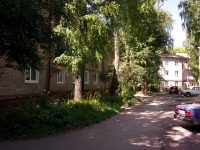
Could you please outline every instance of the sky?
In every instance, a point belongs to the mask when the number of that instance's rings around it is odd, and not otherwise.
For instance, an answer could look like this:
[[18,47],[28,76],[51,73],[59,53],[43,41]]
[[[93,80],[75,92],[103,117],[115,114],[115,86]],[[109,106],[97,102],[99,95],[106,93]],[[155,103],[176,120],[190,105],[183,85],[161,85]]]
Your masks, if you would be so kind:
[[174,23],[173,26],[172,36],[174,39],[174,47],[183,47],[183,41],[184,41],[186,36],[181,24],[182,24],[181,17],[179,15],[180,12],[178,8],[178,3],[179,5],[180,0],[165,0],[164,3],[164,4],[161,8],[164,10],[169,11],[173,16]]

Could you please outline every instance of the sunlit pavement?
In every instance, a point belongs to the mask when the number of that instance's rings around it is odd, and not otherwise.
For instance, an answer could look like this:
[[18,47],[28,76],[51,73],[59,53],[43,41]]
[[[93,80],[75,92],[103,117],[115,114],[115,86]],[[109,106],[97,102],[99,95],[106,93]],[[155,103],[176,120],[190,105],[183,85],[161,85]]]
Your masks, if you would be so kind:
[[129,149],[138,150],[199,150],[200,141],[200,137],[198,127],[195,128],[186,126],[182,123],[173,118],[173,105],[181,103],[191,103],[192,99],[186,98],[179,95],[171,95],[167,93],[159,93],[149,97],[143,97],[142,101],[129,108],[125,109],[119,114],[114,116],[106,121],[100,123],[80,130],[72,131],[57,136],[51,137],[47,137],[39,139],[26,140],[20,141],[12,141],[14,142],[6,141],[0,142],[0,150],[131,150]]
[[182,96],[179,94],[167,94],[168,100],[167,102],[166,100],[166,108],[165,106],[166,112],[165,110],[164,116],[163,123],[165,127],[165,131],[163,135],[163,140],[164,150],[178,150],[176,149],[185,150],[199,150],[200,148],[200,126],[193,126],[187,125],[180,121],[176,119],[174,119],[172,114],[174,106],[178,104],[184,104],[191,103],[194,101],[195,97],[186,97]]

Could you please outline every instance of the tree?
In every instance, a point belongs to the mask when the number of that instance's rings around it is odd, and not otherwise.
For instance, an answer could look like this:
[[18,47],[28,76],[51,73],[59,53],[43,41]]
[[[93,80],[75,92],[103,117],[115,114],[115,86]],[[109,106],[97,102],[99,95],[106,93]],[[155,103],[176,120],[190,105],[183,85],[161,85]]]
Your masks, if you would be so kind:
[[[5,60],[5,65],[0,66],[2,68],[7,67],[11,67],[18,70],[23,71],[27,68],[31,67],[37,69],[42,69],[42,64],[41,62],[42,58],[38,52],[38,49],[43,49],[46,54],[50,50],[49,43],[52,43],[54,40],[54,35],[52,29],[50,25],[51,21],[54,21],[55,25],[57,20],[59,20],[60,13],[62,9],[63,4],[62,0],[43,1],[37,0],[20,0],[16,1],[4,0],[0,2],[0,17],[1,19],[0,24],[1,28],[0,33],[0,53],[1,57],[0,58]],[[53,20],[49,20],[50,10],[50,1],[55,9],[51,9],[52,19]],[[57,7],[59,7],[59,12]]]
[[109,6],[107,10],[108,17],[108,21],[109,19],[111,23],[111,28],[113,28],[114,41],[114,45],[113,50],[115,55],[114,62],[114,66],[112,78],[110,88],[110,94],[113,96],[118,88],[118,72],[120,65],[120,56],[122,52],[121,53],[120,45],[121,41],[120,40],[121,35],[120,34],[120,29],[123,33],[125,31],[122,29],[126,28],[126,21],[129,20],[127,21],[131,20],[132,24],[130,24],[134,27],[135,25],[136,27],[139,20],[139,11],[138,7],[139,9],[141,5],[142,4],[146,2],[136,1],[132,1],[128,0],[126,1],[115,0],[111,0],[107,1],[107,6]]
[[[16,2],[18,1],[1,1],[0,4],[1,9],[0,10],[0,16],[2,20],[0,23],[1,27],[1,32],[0,30],[1,36],[1,42],[0,48],[1,56],[3,55],[5,56],[6,66],[14,67],[20,70],[22,70],[28,66],[29,65],[35,67],[33,68],[38,68],[39,64],[38,63],[34,64],[35,62],[39,62],[40,58],[37,53],[37,45],[42,37],[39,36],[44,36],[38,33],[40,33],[40,31],[35,27],[39,26],[39,22],[41,22],[40,26],[41,25],[40,29],[43,29],[43,33],[45,34],[49,34],[49,32],[44,30],[44,28],[47,25],[42,24],[43,20],[43,17],[38,13],[38,9],[34,4],[32,8],[31,6],[32,2],[30,1],[23,3],[22,1]],[[38,18],[37,20],[33,20],[32,18],[36,18],[34,17]],[[17,64],[14,63],[16,62]]]
[[72,20],[66,20],[66,18],[62,19],[59,26],[54,31],[61,37],[65,39],[65,45],[60,48],[65,52],[61,56],[56,58],[55,61],[58,64],[62,64],[66,65],[66,70],[71,73],[76,74],[74,99],[77,100],[83,99],[82,98],[84,90],[84,73],[86,65],[87,64],[93,65],[97,66],[97,62],[102,60],[106,58],[106,54],[105,47],[109,41],[107,37],[108,37],[106,24],[106,20],[103,20],[103,16],[100,15],[100,11],[101,1],[98,2],[82,0],[77,0],[67,4],[69,11],[70,9],[73,16]]
[[182,25],[186,32],[186,39],[184,45],[190,57],[190,65],[192,69],[192,74],[196,80],[197,81],[198,81],[200,77],[199,74],[199,56],[200,38],[200,28],[199,26],[200,22],[199,18],[200,8],[200,1],[183,0],[185,1],[181,1],[179,5],[179,9],[181,9],[181,11],[180,15],[183,21],[183,23]]
[[[170,32],[172,28],[172,19],[169,14],[159,9],[156,9],[153,4],[149,5],[140,9],[140,16],[138,16],[140,21],[138,21],[137,25],[132,24],[133,21],[125,21],[130,24],[123,28],[122,40],[123,46],[125,49],[121,51],[123,56],[121,60],[123,64],[120,69],[119,74],[120,81],[122,85],[132,86],[135,84],[141,83],[143,88],[143,94],[147,94],[148,89],[148,85],[152,83],[153,84],[159,82],[159,77],[158,73],[159,67],[161,63],[158,54],[161,50],[166,52],[167,47],[172,47],[173,40],[171,37]],[[126,84],[126,81],[122,79],[126,76],[128,78],[128,82],[133,84]],[[123,74],[124,70],[127,70],[127,75]]]
[[174,52],[181,53],[187,53],[187,50],[183,47],[173,47],[167,50],[170,52]]

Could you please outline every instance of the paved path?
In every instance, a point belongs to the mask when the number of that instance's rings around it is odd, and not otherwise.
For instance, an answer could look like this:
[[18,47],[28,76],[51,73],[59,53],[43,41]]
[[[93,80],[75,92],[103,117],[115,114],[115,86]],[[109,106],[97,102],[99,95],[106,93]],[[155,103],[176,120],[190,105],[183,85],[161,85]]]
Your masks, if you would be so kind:
[[[52,137],[46,137],[39,139],[16,141],[11,142],[7,141],[0,142],[0,150],[132,150],[167,150],[173,148],[173,145],[169,145],[173,142],[170,136],[174,133],[167,133],[169,128],[171,132],[171,127],[165,125],[169,123],[169,121],[172,125],[173,115],[172,106],[168,100],[164,100],[162,96],[156,95],[149,98],[145,98],[145,100],[131,107],[126,109],[119,114],[114,116],[106,121],[94,125],[90,127],[84,128],[80,130],[72,131],[67,132],[67,133]],[[176,145],[174,148],[178,148]]]

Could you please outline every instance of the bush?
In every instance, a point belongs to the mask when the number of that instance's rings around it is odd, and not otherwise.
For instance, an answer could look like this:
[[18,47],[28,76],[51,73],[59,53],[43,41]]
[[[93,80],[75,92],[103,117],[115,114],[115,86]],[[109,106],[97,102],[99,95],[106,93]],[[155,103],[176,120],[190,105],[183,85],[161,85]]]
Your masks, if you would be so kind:
[[153,92],[159,92],[159,87],[156,85],[150,85],[149,88],[150,91]]
[[49,101],[47,96],[45,94],[41,97],[39,105],[35,105],[31,100],[15,108],[11,107],[4,112],[0,114],[0,139],[3,140],[23,138],[33,138],[31,137],[38,138],[47,135],[57,134],[68,130],[80,128],[94,124],[103,121],[117,113],[119,113],[121,106],[129,106],[133,104],[140,99],[134,98],[124,99],[118,96],[112,96],[108,94],[98,99],[86,99],[81,101],[77,101],[71,100],[61,102]]
[[164,90],[164,92],[169,92],[169,88],[165,87]]

